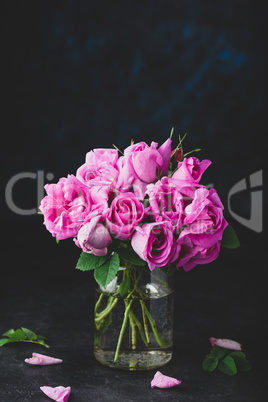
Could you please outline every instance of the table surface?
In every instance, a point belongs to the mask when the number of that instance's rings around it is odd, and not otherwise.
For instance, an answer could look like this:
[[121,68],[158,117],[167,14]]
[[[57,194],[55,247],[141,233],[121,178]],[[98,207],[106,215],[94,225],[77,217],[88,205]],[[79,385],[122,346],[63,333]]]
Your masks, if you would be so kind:
[[[11,328],[25,327],[45,336],[50,349],[37,345],[22,343],[6,345],[0,348],[0,402],[43,402],[51,400],[40,391],[40,386],[71,386],[70,402],[107,401],[214,401],[250,402],[267,401],[266,382],[267,364],[265,360],[267,332],[267,319],[265,313],[265,292],[264,275],[252,275],[252,271],[261,265],[247,245],[235,250],[223,251],[217,261],[207,265],[198,267],[187,273],[177,273],[176,278],[174,327],[174,352],[172,360],[159,370],[164,374],[180,379],[181,385],[168,389],[151,389],[150,383],[156,371],[131,372],[105,367],[96,361],[93,354],[93,313],[95,285],[90,272],[84,273],[74,269],[79,252],[69,241],[56,246],[46,233],[34,225],[27,231],[29,238],[22,236],[23,229],[20,225],[9,232],[9,239],[22,239],[15,251],[10,244],[3,250],[5,259],[2,269],[0,301],[1,311],[0,328],[1,334]],[[240,342],[253,368],[248,372],[240,372],[234,376],[228,376],[217,370],[211,373],[203,371],[202,361],[210,349],[210,336],[235,339]],[[64,359],[62,364],[51,366],[33,366],[25,363],[23,359],[31,357],[33,351]]]

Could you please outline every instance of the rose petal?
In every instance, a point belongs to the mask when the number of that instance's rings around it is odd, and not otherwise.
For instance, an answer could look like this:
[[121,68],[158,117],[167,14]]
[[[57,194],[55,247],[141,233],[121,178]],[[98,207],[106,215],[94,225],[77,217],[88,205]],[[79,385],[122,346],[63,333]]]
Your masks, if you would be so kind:
[[32,353],[32,357],[30,358],[26,358],[25,361],[27,363],[35,365],[47,365],[58,364],[63,362],[63,360],[56,358],[40,354],[36,353]]
[[241,344],[233,340],[227,339],[220,339],[212,337],[208,339],[210,340],[212,346],[218,346],[227,349],[235,350],[242,351]]
[[181,383],[181,381],[171,377],[164,375],[159,371],[157,371],[152,381],[151,382],[151,388],[157,387],[160,388],[170,388],[174,386],[182,384]]
[[50,398],[58,402],[67,402],[69,398],[71,390],[71,387],[65,387],[61,386],[55,387],[43,386],[39,388]]

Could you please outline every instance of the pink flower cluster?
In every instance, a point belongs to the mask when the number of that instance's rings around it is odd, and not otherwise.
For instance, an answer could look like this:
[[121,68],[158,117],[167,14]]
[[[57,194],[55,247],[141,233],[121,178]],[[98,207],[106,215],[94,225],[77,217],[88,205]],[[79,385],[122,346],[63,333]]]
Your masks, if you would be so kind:
[[119,156],[116,149],[95,149],[87,153],[85,162],[77,171],[76,176],[70,175],[66,178],[61,178],[57,184],[47,184],[45,187],[47,194],[41,202],[40,209],[44,216],[44,224],[54,237],[60,240],[73,237],[76,245],[86,252],[99,256],[106,255],[108,247],[115,238],[130,243],[135,252],[146,262],[151,270],[157,267],[175,265],[188,271],[198,264],[204,264],[212,261],[218,257],[223,232],[227,225],[223,215],[223,206],[215,189],[208,189],[199,182],[203,173],[211,163],[208,159],[200,161],[194,157],[174,159],[177,165],[174,173],[169,172],[170,159],[174,153],[171,148],[172,142],[169,138],[160,147],[153,141],[150,146],[143,142],[133,144],[125,149],[123,155]]

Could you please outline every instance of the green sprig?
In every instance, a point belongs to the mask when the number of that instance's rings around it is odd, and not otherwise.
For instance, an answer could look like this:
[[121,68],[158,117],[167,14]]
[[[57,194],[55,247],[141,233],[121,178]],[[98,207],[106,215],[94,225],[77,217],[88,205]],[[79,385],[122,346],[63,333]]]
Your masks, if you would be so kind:
[[26,328],[22,327],[16,330],[12,329],[11,329],[6,332],[2,335],[6,337],[7,338],[0,339],[0,347],[4,345],[9,343],[22,342],[26,342],[38,344],[43,346],[49,349],[49,345],[46,344],[45,341],[46,338],[43,336],[35,334],[34,332]]
[[203,362],[203,370],[211,372],[218,368],[222,372],[228,375],[235,375],[239,371],[249,371],[252,367],[246,358],[246,354],[241,351],[232,351],[228,349],[223,348],[216,346],[211,349],[210,353],[206,357]]

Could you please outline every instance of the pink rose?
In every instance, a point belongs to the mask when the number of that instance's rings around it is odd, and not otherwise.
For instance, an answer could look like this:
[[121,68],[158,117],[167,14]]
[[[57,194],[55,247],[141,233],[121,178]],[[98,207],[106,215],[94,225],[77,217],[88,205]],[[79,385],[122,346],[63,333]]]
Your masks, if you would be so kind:
[[220,250],[220,243],[224,230],[228,224],[223,216],[223,206],[215,189],[208,189],[201,187],[196,189],[193,200],[185,207],[185,216],[183,222],[184,227],[178,239],[181,249],[178,267],[182,266],[186,272],[198,264],[205,264],[214,260],[218,257]]
[[191,182],[199,183],[200,180],[202,175],[206,169],[210,166],[211,162],[211,161],[205,159],[200,162],[198,158],[193,157],[189,157],[191,158],[184,158],[181,163],[180,161],[178,164],[178,168],[173,175],[172,178],[178,180],[190,181]]
[[195,243],[186,235],[180,242],[181,248],[180,252],[179,261],[176,267],[182,267],[187,272],[199,264],[205,264],[209,263],[213,261],[218,257],[220,250],[220,242],[216,242],[210,247],[206,247]]
[[184,204],[183,197],[178,188],[173,184],[171,180],[165,177],[159,181],[154,184],[148,184],[146,193],[149,197],[149,206],[146,210],[146,213],[150,214],[156,222],[163,221],[170,221],[173,227],[174,231],[178,230],[181,226],[184,212]]
[[228,224],[223,215],[223,205],[215,189],[197,188],[195,192],[194,198],[191,203],[188,204],[185,209],[185,216],[183,222],[184,228],[180,235],[181,240],[184,236],[188,236],[195,244],[206,248],[210,247],[222,239],[223,232]]
[[116,149],[112,148],[98,148],[91,151],[89,151],[86,155],[86,163],[93,164],[98,164],[104,161],[114,166],[116,165],[118,158],[118,152]]
[[69,174],[67,178],[61,178],[57,184],[47,184],[45,187],[47,194],[41,201],[40,209],[44,216],[44,223],[48,231],[50,231],[53,236],[60,240],[76,236],[79,229],[83,224],[88,215],[91,210],[91,202],[88,188],[81,183],[76,177]]
[[89,253],[98,256],[107,255],[107,247],[112,243],[112,239],[107,229],[103,224],[99,223],[100,218],[101,217],[97,216],[93,218],[83,226],[80,229],[77,236],[77,239],[74,239],[75,244],[79,247],[82,248],[83,252]]
[[150,148],[145,142],[141,142],[132,145],[125,149],[124,153],[125,159],[123,177],[124,175],[124,182],[132,184],[134,193],[139,198],[143,200],[147,183],[154,182],[157,178],[162,176],[167,173],[168,169],[171,152],[171,140],[169,139],[157,149],[158,143],[152,142]]
[[143,205],[133,193],[127,192],[118,195],[112,202],[106,219],[107,225],[110,231],[113,235],[121,240],[126,240],[130,238],[137,224],[143,219],[144,213],[144,209]]
[[180,247],[177,243],[173,235],[171,223],[168,221],[148,223],[141,226],[138,226],[132,237],[131,244],[134,250],[141,258],[147,262],[150,270],[152,271],[156,266],[161,267],[174,262],[178,258]]
[[[121,192],[129,192],[131,186],[133,181],[133,177],[129,174],[128,173],[128,169],[125,156],[120,156],[117,162],[117,168],[119,172],[116,183],[116,191]],[[144,186],[146,186],[145,183]]]
[[113,149],[96,149],[86,154],[86,161],[83,165],[79,167],[77,171],[76,176],[81,182],[85,184],[90,188],[94,186],[100,186],[105,187],[114,188],[119,172],[118,167],[117,169],[118,154],[117,150]]

